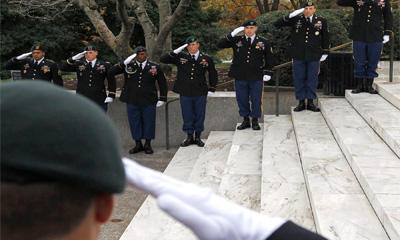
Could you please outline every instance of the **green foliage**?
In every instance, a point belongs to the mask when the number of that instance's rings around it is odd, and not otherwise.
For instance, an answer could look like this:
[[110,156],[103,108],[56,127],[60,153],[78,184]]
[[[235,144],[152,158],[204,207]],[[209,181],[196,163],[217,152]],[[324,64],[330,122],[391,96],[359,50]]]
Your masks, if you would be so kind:
[[[259,28],[258,33],[268,39],[273,49],[276,59],[276,65],[282,64],[291,60],[285,58],[284,55],[285,50],[290,38],[290,27],[276,28],[272,25],[277,19],[288,14],[292,11],[278,11],[276,12],[271,12],[260,16],[257,20]],[[353,41],[347,37],[353,17],[353,9],[336,9],[334,10],[317,10],[316,15],[321,16],[327,19],[330,35],[331,47],[335,47]],[[400,60],[400,40],[400,34],[398,24],[400,21],[400,10],[393,10],[394,18],[395,46],[394,57],[395,60]],[[280,85],[285,86],[293,86],[292,73],[292,68],[291,65],[280,69]],[[384,45],[384,50],[382,55],[382,59],[387,59],[390,53],[390,44],[388,43]],[[269,81],[267,85],[275,85],[275,81]],[[319,83],[321,88],[323,82],[320,75]],[[341,49],[343,50],[347,50],[351,51],[351,48]]]

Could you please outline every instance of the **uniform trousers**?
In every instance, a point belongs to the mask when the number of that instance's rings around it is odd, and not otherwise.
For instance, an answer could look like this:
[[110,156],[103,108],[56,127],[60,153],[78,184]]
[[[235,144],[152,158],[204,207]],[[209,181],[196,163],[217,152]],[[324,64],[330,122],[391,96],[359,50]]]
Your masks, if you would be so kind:
[[[262,112],[263,111],[262,106],[263,97],[264,89],[264,84],[262,80],[255,81],[239,80],[235,79],[235,84],[236,98],[238,105],[239,109],[239,113],[241,117],[251,116],[253,118],[261,118]],[[249,105],[251,100],[251,106]]]
[[106,113],[108,110],[108,104],[104,104],[99,106],[102,108]]
[[353,54],[355,63],[354,74],[354,78],[375,78],[379,76],[376,71],[379,60],[382,52],[383,44],[382,42],[374,42],[370,43],[357,41],[353,41]]
[[293,75],[296,100],[313,99],[317,99],[316,91],[318,83],[318,76],[320,64],[320,61],[303,60],[293,59]]
[[206,110],[207,96],[188,97],[180,95],[181,113],[182,111],[183,125],[182,130],[188,134],[193,134],[194,131],[200,133],[204,131],[204,126],[205,116]]
[[132,104],[126,104],[127,108],[128,117],[131,133],[133,140],[150,139],[155,139],[155,133],[156,111],[156,105],[148,105],[140,106]]

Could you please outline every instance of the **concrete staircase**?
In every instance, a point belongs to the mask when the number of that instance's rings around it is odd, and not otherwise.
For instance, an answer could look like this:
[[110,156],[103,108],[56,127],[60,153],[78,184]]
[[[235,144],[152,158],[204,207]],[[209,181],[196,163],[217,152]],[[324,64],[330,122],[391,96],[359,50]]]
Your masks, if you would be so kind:
[[[377,80],[375,86],[380,94],[372,95],[367,93],[353,94],[348,89],[345,98],[319,98],[320,114],[308,111],[297,112],[279,117],[266,115],[260,131],[248,129],[240,131],[212,131],[204,148],[193,146],[180,148],[166,170],[165,174],[212,189],[218,194],[248,208],[269,216],[278,216],[289,219],[306,228],[319,233],[330,239],[341,239],[400,240],[400,88],[400,81],[393,83],[381,82]],[[196,238],[190,231],[158,209],[153,198],[148,197],[120,239],[149,240],[153,239],[190,240]]]

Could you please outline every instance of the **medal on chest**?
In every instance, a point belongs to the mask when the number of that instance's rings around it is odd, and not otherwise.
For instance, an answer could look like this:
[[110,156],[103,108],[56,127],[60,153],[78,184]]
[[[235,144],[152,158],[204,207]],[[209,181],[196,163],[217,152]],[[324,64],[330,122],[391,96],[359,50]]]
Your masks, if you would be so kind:
[[243,46],[243,45],[242,41],[240,41],[236,43],[236,46],[239,47],[239,48]]
[[81,65],[79,66],[78,67],[79,71],[83,71],[87,68],[86,67],[85,65]]
[[101,65],[97,67],[97,70],[101,71],[105,69],[104,65]]
[[381,0],[378,2],[378,6],[383,8],[384,6],[385,8],[385,0]]
[[208,63],[206,59],[201,59],[200,65],[201,64],[204,66],[202,67],[207,67],[208,65]]
[[364,5],[365,3],[365,1],[359,0],[357,0],[357,5],[360,7]]
[[149,71],[152,75],[156,75],[157,73],[157,71],[156,66],[151,66],[151,69]]
[[26,72],[26,70],[30,68],[30,65],[28,63],[24,65],[25,72],[24,70],[25,74]]
[[183,64],[187,63],[188,59],[184,58],[180,58],[180,63]]
[[44,73],[50,72],[50,67],[47,65],[43,65],[41,69],[42,69]]
[[256,43],[256,44],[255,48],[258,49],[264,50],[265,48],[265,46],[263,42],[260,42]]

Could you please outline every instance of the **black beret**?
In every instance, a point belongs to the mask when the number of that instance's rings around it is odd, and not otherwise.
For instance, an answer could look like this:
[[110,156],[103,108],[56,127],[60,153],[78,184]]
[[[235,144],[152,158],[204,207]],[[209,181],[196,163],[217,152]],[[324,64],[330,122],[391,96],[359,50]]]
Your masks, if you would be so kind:
[[2,119],[1,124],[2,135],[1,150],[1,181],[20,184],[41,183],[58,183],[77,186],[97,192],[110,193],[120,193],[124,191],[126,181],[117,131],[109,118],[103,110],[93,102],[82,96],[73,94],[53,84],[41,81],[20,81],[12,83],[0,84],[1,112]]
[[35,50],[39,50],[45,52],[45,51],[42,45],[38,44],[36,44],[32,46],[30,50],[32,52]]
[[304,3],[303,3],[301,7],[302,8],[308,7],[311,6],[315,6],[315,4],[313,2],[309,1]]
[[89,45],[85,47],[84,50],[85,51],[97,51],[97,48],[95,46]]
[[136,54],[140,52],[147,52],[147,49],[146,48],[142,46],[139,46],[134,49],[134,53],[136,53]]
[[246,27],[247,26],[257,26],[257,25],[256,21],[252,20],[246,20],[243,24],[242,26]]
[[191,36],[187,38],[185,42],[186,44],[190,44],[190,43],[198,41],[198,38],[194,36]]

